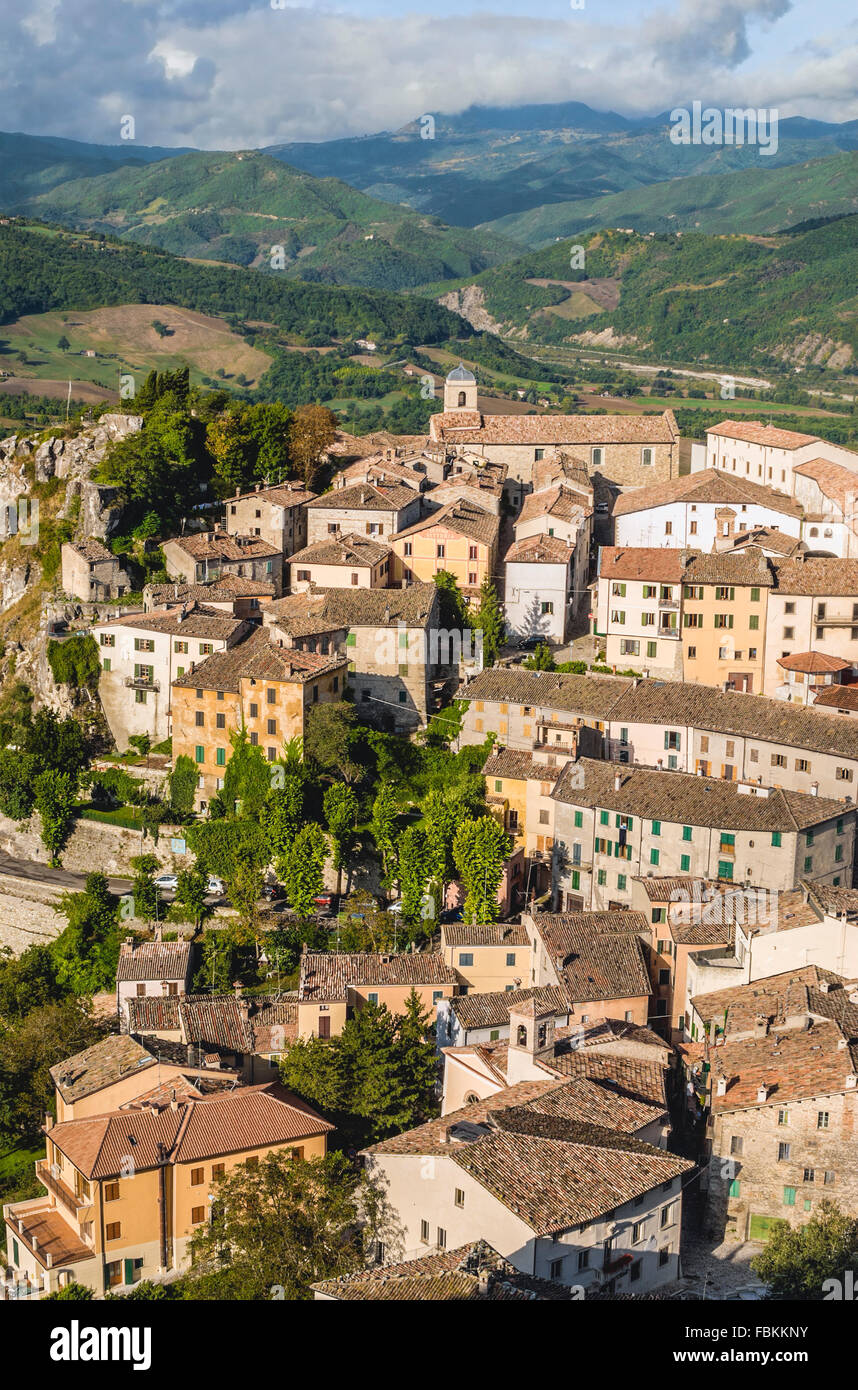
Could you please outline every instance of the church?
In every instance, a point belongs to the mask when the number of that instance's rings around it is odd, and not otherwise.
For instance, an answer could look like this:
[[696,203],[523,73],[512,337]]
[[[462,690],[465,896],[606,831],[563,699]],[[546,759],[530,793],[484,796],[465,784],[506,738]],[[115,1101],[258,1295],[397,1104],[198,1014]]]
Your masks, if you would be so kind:
[[532,484],[534,465],[559,450],[573,455],[586,469],[591,478],[598,478],[620,490],[628,490],[679,477],[680,433],[672,410],[655,415],[484,414],[479,410],[477,377],[461,363],[444,379],[444,410],[430,417],[430,443],[468,452],[507,466],[509,478],[521,483],[524,491]]

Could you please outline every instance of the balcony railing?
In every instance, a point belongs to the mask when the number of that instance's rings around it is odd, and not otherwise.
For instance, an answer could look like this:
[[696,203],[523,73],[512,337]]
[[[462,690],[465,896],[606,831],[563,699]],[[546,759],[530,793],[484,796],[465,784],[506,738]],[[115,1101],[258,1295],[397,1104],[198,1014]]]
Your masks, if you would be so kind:
[[679,639],[681,635],[681,630],[677,627],[660,627],[658,629],[658,636],[664,638]]
[[678,610],[680,605],[678,600],[672,599],[659,598],[658,602],[658,606],[660,609],[671,610]]
[[92,1200],[78,1197],[60,1180],[51,1173],[49,1165],[43,1160],[38,1160],[35,1165],[36,1177],[56,1198],[76,1220],[84,1209],[92,1205]]
[[151,679],[137,676],[129,676],[125,678],[125,686],[128,688],[141,689],[147,691],[160,691],[160,682],[154,678]]

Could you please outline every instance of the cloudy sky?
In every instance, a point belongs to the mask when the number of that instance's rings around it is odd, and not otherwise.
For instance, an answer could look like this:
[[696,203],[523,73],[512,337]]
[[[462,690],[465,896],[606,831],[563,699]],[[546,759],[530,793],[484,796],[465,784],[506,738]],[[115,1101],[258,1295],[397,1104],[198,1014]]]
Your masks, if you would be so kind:
[[237,149],[295,139],[317,140],[397,128],[425,112],[456,112],[473,103],[494,105],[575,100],[628,114],[652,113],[696,99],[715,104],[776,107],[782,116],[800,114],[831,120],[858,119],[858,11],[853,0],[629,0],[310,0],[16,0],[0,0],[5,61],[0,93],[0,130],[48,134],[103,143],[118,143],[122,116],[133,115],[139,144]]

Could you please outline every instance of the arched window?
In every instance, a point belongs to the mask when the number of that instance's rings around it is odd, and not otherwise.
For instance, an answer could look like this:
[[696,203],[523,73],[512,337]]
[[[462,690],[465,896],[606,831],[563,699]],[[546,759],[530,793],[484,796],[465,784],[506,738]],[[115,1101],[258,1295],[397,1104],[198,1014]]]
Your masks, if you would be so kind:
[[544,1047],[546,1043],[546,1024],[540,1024],[538,1031],[538,1046],[540,1049]]
[[526,1025],[520,1024],[517,1029],[517,1045],[523,1047],[527,1045],[527,1034]]
[[478,1102],[480,1098],[477,1094],[473,1092],[469,1092],[465,1097],[465,1104],[469,1104]]
[[458,394],[458,407],[464,407],[466,403],[466,395],[465,391],[460,391]]

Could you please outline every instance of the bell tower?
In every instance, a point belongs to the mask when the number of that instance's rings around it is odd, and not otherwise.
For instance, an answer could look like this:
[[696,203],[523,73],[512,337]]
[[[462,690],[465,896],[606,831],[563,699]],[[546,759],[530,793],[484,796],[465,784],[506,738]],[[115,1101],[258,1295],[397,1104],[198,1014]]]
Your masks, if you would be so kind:
[[555,1014],[551,1005],[540,1005],[534,997],[510,1007],[510,1029],[507,1066],[507,1084],[512,1085],[519,1081],[544,1078],[545,1073],[536,1066],[537,1059],[553,1058],[554,1046]]
[[444,412],[450,412],[460,410],[477,411],[477,385],[475,376],[460,362],[459,366],[453,369],[445,379],[444,392]]

